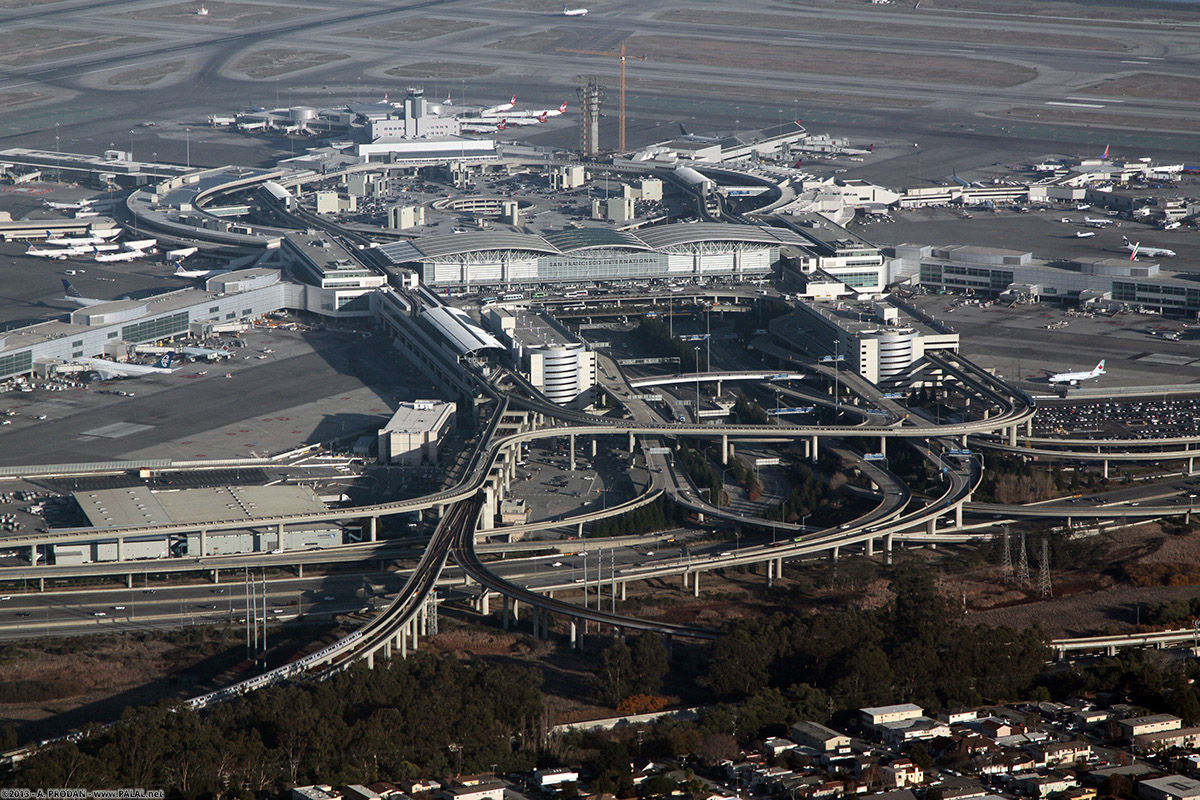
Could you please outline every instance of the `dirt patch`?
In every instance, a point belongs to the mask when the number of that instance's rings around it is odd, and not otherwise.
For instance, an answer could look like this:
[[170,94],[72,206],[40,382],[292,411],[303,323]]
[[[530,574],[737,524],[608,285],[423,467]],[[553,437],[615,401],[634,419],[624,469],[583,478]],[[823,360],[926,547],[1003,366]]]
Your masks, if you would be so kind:
[[[1009,63],[979,59],[935,56],[914,56],[893,53],[854,51],[853,59],[846,59],[846,51],[816,47],[794,48],[694,37],[634,35],[624,41],[632,54],[646,54],[648,60],[780,72],[835,74],[854,77],[874,78],[880,75],[901,74],[909,80],[983,86],[1014,86],[1032,80],[1038,73],[1033,69]],[[523,52],[552,52],[560,48],[575,49],[578,38],[570,29],[560,27],[547,31],[505,39],[490,46],[501,49]]]
[[43,5],[56,2],[60,2],[60,0],[0,0],[0,8],[7,9],[18,9]]
[[1123,51],[1129,48],[1119,41],[1094,37],[1054,34],[1041,34],[1025,31],[1016,32],[977,27],[926,26],[899,24],[891,19],[876,21],[840,20],[822,16],[763,14],[744,14],[726,11],[691,9],[672,9],[658,14],[657,18],[667,21],[802,32],[821,32],[902,38],[914,41],[948,41],[970,43],[1010,43],[1017,37],[1024,45],[1068,48],[1087,51]]
[[76,56],[117,48],[126,48],[153,41],[150,37],[132,36],[71,30],[31,27],[9,32],[4,47],[0,52],[0,64],[13,65],[27,65]]
[[281,49],[269,49],[250,53],[237,60],[232,67],[252,78],[264,79],[329,64],[349,58],[347,54],[312,51],[301,51]]
[[0,108],[16,106],[26,103],[32,102],[46,98],[46,95],[37,92],[21,91],[14,91],[10,92],[0,92]]
[[151,85],[173,76],[185,66],[186,62],[181,60],[164,64],[151,65],[114,74],[108,80],[108,84],[116,86],[143,87]]
[[[206,1],[195,0],[188,2],[149,7],[121,14],[115,16],[147,21],[172,22],[187,20],[196,24],[218,27],[237,27],[261,25],[294,18],[312,12],[306,8],[297,6],[265,5],[250,3],[224,2],[220,0]],[[201,15],[197,13],[202,9],[207,10],[207,14]]]
[[1081,93],[1123,97],[1144,97],[1176,101],[1193,101],[1200,96],[1200,79],[1175,75],[1150,73],[1138,73],[1122,77],[1109,79],[1080,91]]
[[339,33],[336,35],[377,40],[418,41],[485,26],[481,23],[432,17],[417,17],[394,21],[386,24]]
[[1034,107],[1017,107],[1005,112],[1010,117],[1059,124],[1072,124],[1117,129],[1123,128],[1196,134],[1196,129],[1188,121],[1175,117],[1146,116],[1124,113],[1107,113],[1073,110],[1049,106],[1036,106]]
[[480,77],[492,74],[496,71],[495,67],[478,64],[442,62],[416,62],[410,64],[394,67],[385,72],[389,75],[410,78],[423,78],[462,79]]

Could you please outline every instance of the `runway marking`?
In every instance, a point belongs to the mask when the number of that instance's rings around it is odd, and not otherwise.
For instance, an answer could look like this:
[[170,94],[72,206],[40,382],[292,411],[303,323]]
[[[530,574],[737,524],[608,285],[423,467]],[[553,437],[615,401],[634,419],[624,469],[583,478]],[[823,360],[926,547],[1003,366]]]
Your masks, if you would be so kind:
[[1104,104],[1070,102],[1056,101],[1047,101],[1045,105],[1085,108],[1105,108]]
[[[1083,97],[1075,97],[1069,96],[1065,99],[1074,101],[1095,102],[1099,102],[1101,98]],[[1107,103],[1121,104],[1126,101],[1123,100],[1104,98],[1102,102]]]
[[1138,60],[1124,60],[1119,63],[1126,64],[1130,64],[1142,66],[1151,66],[1146,61]]

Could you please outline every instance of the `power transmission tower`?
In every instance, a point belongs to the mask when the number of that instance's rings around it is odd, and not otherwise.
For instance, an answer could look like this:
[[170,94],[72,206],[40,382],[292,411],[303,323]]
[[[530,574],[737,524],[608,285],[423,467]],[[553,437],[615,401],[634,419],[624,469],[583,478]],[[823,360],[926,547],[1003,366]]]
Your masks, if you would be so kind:
[[1002,539],[1001,576],[1004,581],[1011,581],[1013,578],[1013,568],[1010,535],[1008,526],[1005,526],[1001,534]]
[[1052,590],[1049,563],[1049,549],[1048,538],[1043,538],[1042,543],[1042,549],[1039,568],[1039,587],[1040,595],[1044,598],[1052,597]]
[[1020,539],[1020,545],[1017,569],[1017,581],[1020,586],[1024,588],[1030,587],[1030,579],[1025,534],[1022,532]]

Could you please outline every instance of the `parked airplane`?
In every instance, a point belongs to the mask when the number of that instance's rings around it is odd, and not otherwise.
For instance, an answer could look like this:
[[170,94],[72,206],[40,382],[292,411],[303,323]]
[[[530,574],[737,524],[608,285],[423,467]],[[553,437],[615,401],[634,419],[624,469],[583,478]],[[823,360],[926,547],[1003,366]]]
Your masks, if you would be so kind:
[[157,243],[156,239],[150,239],[127,241],[121,244],[128,250],[134,250],[143,251],[154,247]]
[[481,117],[494,116],[502,114],[514,108],[516,103],[516,95],[514,94],[508,103],[503,103],[499,105],[485,108],[481,112]]
[[506,126],[532,126],[546,121],[546,117],[544,114],[536,118],[520,117],[511,119],[507,116],[502,119],[502,123]]
[[1094,218],[1085,216],[1084,223],[1092,226],[1103,227],[1114,224],[1114,220],[1106,218]]
[[252,112],[266,112],[268,109],[255,105],[251,97],[249,100],[249,110]]
[[1179,220],[1165,222],[1162,226],[1161,226],[1163,230],[1171,230],[1180,228],[1182,224]]
[[564,102],[556,109],[546,109],[532,110],[512,111],[504,115],[507,120],[511,123],[518,119],[534,119],[547,118],[559,116],[566,112],[568,104]]
[[503,119],[495,123],[465,123],[460,126],[460,131],[464,133],[483,134],[489,134],[504,130],[505,126]]
[[120,233],[115,229],[110,232],[92,233],[86,236],[80,236],[76,237],[55,235],[51,231],[47,231],[47,237],[44,241],[45,244],[59,246],[90,246],[103,244]]
[[562,14],[565,16],[580,16],[578,17],[586,16],[588,12],[588,8],[579,8],[571,9],[564,4]]
[[90,251],[90,248],[84,247],[50,248],[39,248],[31,244],[25,252],[25,255],[60,260],[65,260],[72,257],[83,255]]
[[92,201],[86,199],[75,203],[66,203],[47,200],[43,200],[44,207],[56,210],[84,210],[90,207]]
[[1136,260],[1138,255],[1144,255],[1151,258],[1168,257],[1173,257],[1177,254],[1171,249],[1146,246],[1141,246],[1140,243],[1130,243],[1126,237],[1121,237],[1126,250],[1131,251],[1130,260]]
[[172,273],[174,277],[188,278],[193,279],[205,279],[219,275],[226,274],[232,271],[227,269],[204,270],[200,269],[196,270],[185,270],[182,265],[176,262],[176,270]]
[[1093,231],[1076,231],[1074,235],[1078,238],[1089,238],[1097,236],[1097,232]]
[[112,302],[111,300],[89,298],[83,297],[73,285],[68,280],[64,278],[62,282],[65,294],[65,299],[78,305],[85,307],[97,305]]
[[1093,370],[1082,372],[1068,372],[1051,375],[1047,380],[1051,383],[1068,383],[1073,385],[1081,381],[1094,378],[1106,374],[1105,368],[1105,360],[1102,359]]
[[722,141],[722,137],[706,136],[688,133],[682,123],[679,123],[680,133],[683,140],[701,143],[716,143]]
[[76,359],[75,363],[83,364],[99,375],[102,380],[107,380],[115,378],[138,377],[151,374],[169,374],[173,371],[171,365],[174,359],[174,352],[165,353],[154,365],[127,364],[98,358],[84,358]]
[[198,247],[188,247],[175,250],[167,251],[165,255],[169,259],[175,261],[180,261],[198,253]]
[[113,252],[109,253],[101,252],[99,248],[93,247],[93,260],[98,262],[105,263],[127,262],[146,257],[147,254],[141,250],[132,250],[121,252]]

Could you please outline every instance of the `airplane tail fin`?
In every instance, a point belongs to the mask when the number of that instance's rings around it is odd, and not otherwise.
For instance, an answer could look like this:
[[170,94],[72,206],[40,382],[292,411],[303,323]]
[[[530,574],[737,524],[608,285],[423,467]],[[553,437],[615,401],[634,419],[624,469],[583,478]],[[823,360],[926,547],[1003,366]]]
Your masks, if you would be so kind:
[[560,114],[566,112],[568,105],[569,104],[565,101],[560,105],[559,110]]
[[685,136],[689,135],[688,134],[683,124],[684,123],[679,123],[679,127],[681,135]]
[[1104,373],[1106,360],[1105,359],[1101,359],[1096,368],[1097,372]]
[[71,297],[81,297],[82,295],[78,291],[66,278],[61,279],[66,296]]
[[1105,159],[1109,158],[1110,147],[1107,143],[1104,151],[1101,157]]
[[538,122],[541,123],[545,123],[547,120],[547,114],[543,113],[537,117]]
[[172,363],[175,356],[174,351],[163,354],[155,365],[157,367],[163,369],[170,369]]

